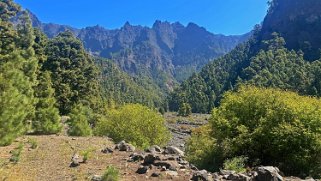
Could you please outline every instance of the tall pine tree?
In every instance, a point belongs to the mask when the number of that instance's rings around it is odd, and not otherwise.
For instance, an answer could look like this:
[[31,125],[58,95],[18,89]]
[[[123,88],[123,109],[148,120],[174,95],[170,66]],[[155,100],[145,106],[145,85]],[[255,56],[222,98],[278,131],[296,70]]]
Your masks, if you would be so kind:
[[32,47],[33,43],[32,42],[33,37],[30,24],[29,25],[24,16],[21,20],[22,24],[17,26],[16,30],[10,20],[21,8],[11,0],[2,0],[0,3],[0,35],[1,39],[0,44],[0,101],[1,106],[0,107],[0,145],[8,145],[18,136],[26,131],[26,121],[33,117],[35,100],[33,94],[33,86],[36,81],[34,76],[37,65],[37,60],[35,59]]
[[74,37],[70,31],[67,31],[58,35],[57,37],[49,41],[46,51],[48,58],[44,65],[44,69],[51,72],[53,82],[53,86],[56,92],[55,96],[58,104],[60,113],[63,115],[67,115],[75,104],[81,103],[94,109],[96,111],[101,102],[99,91],[98,72],[96,67],[91,57],[86,53],[81,41]]

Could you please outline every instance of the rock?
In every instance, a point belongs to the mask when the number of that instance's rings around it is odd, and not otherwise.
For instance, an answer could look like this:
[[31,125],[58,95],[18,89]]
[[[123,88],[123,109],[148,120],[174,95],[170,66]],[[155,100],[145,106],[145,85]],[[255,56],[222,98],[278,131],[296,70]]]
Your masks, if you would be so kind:
[[192,170],[196,170],[197,172],[198,169],[195,165],[191,164],[189,166]]
[[161,169],[161,171],[166,171],[167,170],[166,166],[162,166]]
[[165,171],[165,174],[172,177],[177,177],[178,175],[179,174],[175,171]]
[[173,154],[181,156],[184,156],[184,152],[178,148],[173,146],[169,146],[167,147],[166,147],[164,152],[166,153],[164,154]]
[[116,145],[115,149],[118,149],[120,151],[133,152],[135,151],[135,147],[134,146],[130,144],[125,142],[126,141],[122,141]]
[[227,178],[228,180],[237,181],[250,181],[251,178],[243,174],[237,174],[233,173],[235,174],[230,174]]
[[167,171],[168,170],[177,171],[177,170],[179,167],[179,166],[176,162],[164,161],[157,161],[159,162],[155,162],[154,165],[160,168],[165,167]]
[[113,153],[113,150],[111,148],[107,147],[103,149],[102,148],[101,152],[106,154],[109,153]]
[[159,177],[160,175],[160,173],[152,173],[151,177]]
[[94,175],[91,180],[92,181],[102,181],[102,176],[98,175]]
[[200,171],[196,171],[193,175],[191,179],[193,181],[213,181],[213,179],[211,175],[209,174],[208,173],[206,170],[202,170]]
[[262,167],[259,167],[254,170],[257,172],[257,176],[253,179],[255,179],[255,181],[283,181],[283,177],[279,174],[280,172],[278,168],[270,166],[266,166]]
[[140,166],[136,172],[136,173],[140,174],[144,174],[148,172],[149,168],[148,166]]
[[130,155],[130,159],[127,161],[131,162],[135,162],[144,160],[144,155],[142,154],[136,153],[134,153]]
[[145,150],[146,152],[153,153],[162,153],[163,151],[159,146],[155,145],[152,146]]
[[78,154],[74,154],[72,157],[70,167],[75,167],[79,166],[82,161],[80,160],[80,156]]
[[177,162],[181,165],[185,165],[183,166],[189,165],[189,162],[184,160],[181,160]]
[[230,170],[220,170],[219,174],[222,175],[229,175],[234,174],[237,172]]
[[159,157],[153,154],[147,154],[149,155],[145,156],[143,165],[144,164],[145,165],[153,164],[156,160],[160,160]]

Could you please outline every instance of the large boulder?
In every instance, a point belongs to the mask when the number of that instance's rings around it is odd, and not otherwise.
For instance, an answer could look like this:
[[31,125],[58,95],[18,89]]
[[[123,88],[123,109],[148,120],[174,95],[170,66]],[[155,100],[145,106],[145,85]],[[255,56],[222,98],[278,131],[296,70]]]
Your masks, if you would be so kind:
[[177,171],[177,170],[179,167],[178,163],[174,161],[156,161],[154,164],[154,166],[161,168],[165,168],[165,170],[168,170]]
[[135,151],[135,147],[134,146],[130,144],[125,142],[126,141],[122,141],[118,143],[115,147],[115,149],[118,149],[120,151],[133,152]]
[[164,152],[166,153],[164,154],[173,154],[181,156],[184,156],[185,155],[183,151],[176,147],[172,146],[167,146],[169,147],[166,147]]
[[132,162],[143,161],[144,159],[144,155],[140,153],[134,153],[132,154],[131,154],[129,159],[128,162]]
[[146,155],[144,159],[144,163],[142,164],[146,165],[153,164],[156,160],[160,160],[160,159],[157,155],[151,154],[147,154],[149,155]]
[[146,152],[153,153],[162,153],[163,151],[159,146],[155,145],[152,146],[145,150]]
[[193,181],[213,181],[213,178],[211,174],[209,174],[206,170],[202,170],[200,171],[196,171],[193,175],[191,179]]
[[257,173],[257,174],[254,178],[255,181],[283,181],[283,177],[280,174],[280,172],[278,168],[277,167],[267,166],[263,166],[255,169],[255,170]]
[[140,174],[144,174],[148,172],[149,168],[148,166],[140,166],[136,172],[136,173]]
[[237,181],[249,181],[252,179],[250,177],[244,174],[237,174],[233,173],[235,174],[230,174],[227,178],[228,180]]

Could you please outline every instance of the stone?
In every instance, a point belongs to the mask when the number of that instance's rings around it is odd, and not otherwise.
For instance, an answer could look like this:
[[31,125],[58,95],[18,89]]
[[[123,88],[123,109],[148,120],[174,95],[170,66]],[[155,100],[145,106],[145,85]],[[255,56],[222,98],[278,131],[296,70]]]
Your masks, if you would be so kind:
[[135,147],[134,146],[130,144],[125,142],[126,141],[122,141],[120,142],[116,145],[115,149],[118,149],[120,151],[133,152],[135,151]]
[[168,170],[176,171],[179,166],[176,162],[164,161],[156,161],[158,162],[154,162],[154,164],[156,167],[160,167],[160,168],[164,167]]
[[160,173],[155,173],[157,172],[153,173],[152,173],[151,177],[159,177],[160,175]]
[[172,146],[167,146],[169,147],[166,147],[164,152],[166,153],[164,154],[176,154],[174,155],[184,156],[185,154],[183,151],[176,147]]
[[146,155],[144,159],[144,163],[142,164],[146,165],[153,164],[156,160],[160,160],[161,159],[157,156],[153,154],[150,154]]
[[155,145],[152,146],[145,150],[146,152],[153,153],[162,153],[163,151],[159,146]]
[[136,173],[141,174],[146,174],[148,172],[149,168],[148,166],[140,166],[136,172]]
[[228,180],[237,181],[250,181],[251,178],[243,174],[237,174],[233,173],[235,174],[230,174],[227,178]]
[[196,171],[193,175],[191,179],[193,181],[213,181],[213,179],[211,174],[207,174],[209,173],[205,170],[200,170],[202,171]]
[[229,175],[234,174],[237,172],[230,170],[220,170],[219,174],[222,175]]
[[101,152],[106,154],[115,152],[111,149],[112,148],[107,147],[103,149],[102,148]]
[[179,174],[175,171],[165,171],[165,175],[167,175],[173,177],[177,177],[178,175]]
[[98,175],[94,175],[91,179],[91,181],[102,181],[102,176]]
[[278,168],[277,167],[267,166],[263,166],[255,169],[256,173],[257,171],[257,175],[254,179],[256,180],[254,181],[283,181],[283,177],[280,174],[280,172]]
[[130,155],[130,159],[127,161],[132,162],[143,161],[144,159],[144,155],[142,154],[136,153],[134,153]]
[[79,166],[82,161],[81,162],[80,157],[77,153],[73,155],[71,161],[70,167],[75,167]]
[[198,169],[195,165],[191,164],[189,166],[192,170],[196,170],[197,172]]

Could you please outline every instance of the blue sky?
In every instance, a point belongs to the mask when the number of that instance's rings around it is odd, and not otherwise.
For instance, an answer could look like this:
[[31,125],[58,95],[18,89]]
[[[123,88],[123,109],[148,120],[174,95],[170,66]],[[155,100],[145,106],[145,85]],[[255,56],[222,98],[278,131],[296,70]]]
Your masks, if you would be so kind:
[[267,11],[267,0],[16,0],[16,2],[35,13],[41,21],[70,25],[74,27],[80,28],[88,26],[100,25],[110,29],[119,28],[127,21],[134,25],[152,26],[155,20],[174,22],[178,21],[185,25],[190,22],[193,22],[204,27],[211,32],[224,34],[228,35],[233,34],[242,34],[248,32],[253,28],[255,24],[261,23]]

